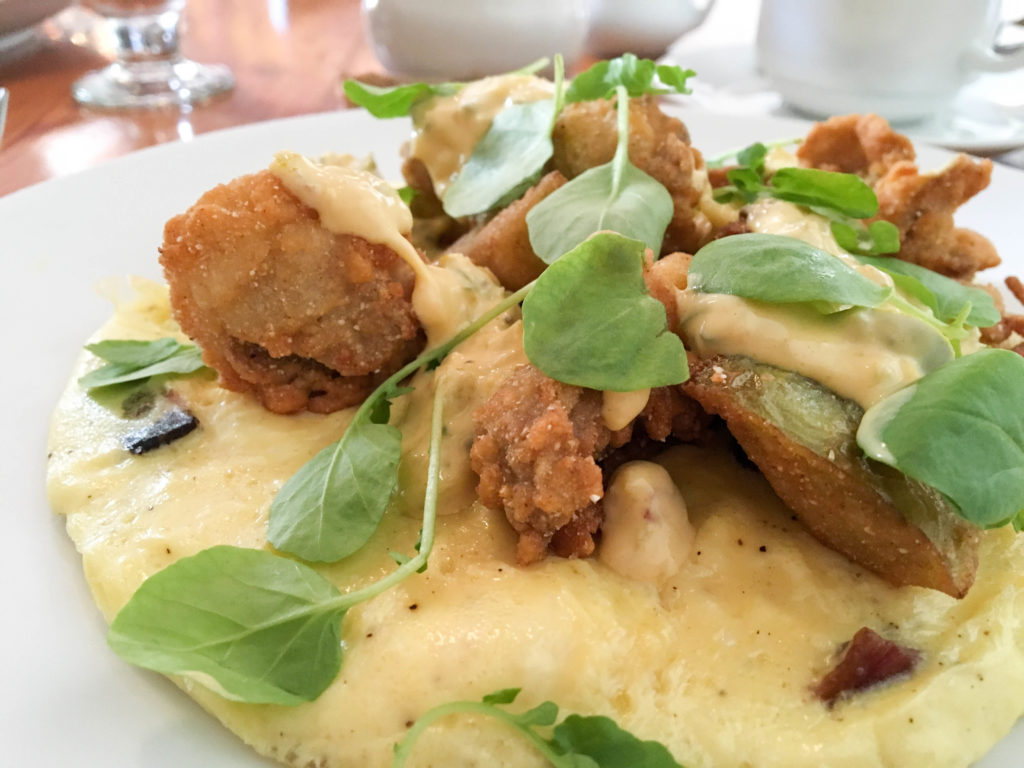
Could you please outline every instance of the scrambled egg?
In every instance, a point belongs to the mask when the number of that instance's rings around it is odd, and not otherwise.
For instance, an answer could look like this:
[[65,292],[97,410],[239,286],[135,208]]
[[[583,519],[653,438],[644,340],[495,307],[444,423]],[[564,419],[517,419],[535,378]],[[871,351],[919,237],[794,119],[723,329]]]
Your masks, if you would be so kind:
[[[296,766],[371,768],[390,765],[392,746],[427,708],[456,699],[475,699],[499,688],[522,687],[522,708],[551,698],[566,711],[607,715],[641,738],[660,740],[687,768],[869,768],[873,766],[967,766],[1006,733],[1024,708],[1024,542],[1005,529],[985,533],[977,582],[964,600],[917,588],[895,589],[818,544],[800,529],[757,473],[737,463],[728,452],[689,446],[671,449],[660,458],[682,492],[695,533],[684,567],[658,586],[623,577],[598,560],[549,559],[525,569],[514,566],[515,536],[504,519],[467,495],[465,434],[473,405],[495,384],[482,374],[456,388],[464,402],[448,404],[451,421],[462,425],[445,444],[452,483],[428,570],[347,614],[343,626],[344,660],[339,678],[316,702],[294,707],[232,703],[189,679],[177,681],[185,691],[259,752]],[[85,394],[73,379],[53,416],[48,484],[52,508],[65,517],[98,605],[109,622],[145,578],[179,558],[219,543],[264,548],[267,512],[276,491],[305,461],[339,436],[352,414],[275,416],[248,397],[219,388],[208,375],[172,381],[202,424],[198,431],[141,457],[128,454],[117,439],[129,424]],[[826,708],[808,689],[830,668],[841,645],[864,624],[923,654],[913,673]],[[524,741],[494,721],[461,716],[443,720],[424,735],[410,764],[420,766],[538,766],[544,763]],[[420,525],[414,492],[397,497],[374,539],[358,555],[319,570],[345,590],[368,583],[393,569],[388,550],[411,551]],[[178,334],[161,288],[142,286],[139,301],[123,306],[98,335],[104,338],[150,338]],[[461,360],[499,358],[512,365],[519,355],[498,326],[468,342]],[[423,446],[406,445],[405,477],[412,488]],[[418,396],[399,417],[411,421],[429,398]],[[408,429],[406,441],[424,440],[422,429]],[[84,354],[74,377],[96,363]]]

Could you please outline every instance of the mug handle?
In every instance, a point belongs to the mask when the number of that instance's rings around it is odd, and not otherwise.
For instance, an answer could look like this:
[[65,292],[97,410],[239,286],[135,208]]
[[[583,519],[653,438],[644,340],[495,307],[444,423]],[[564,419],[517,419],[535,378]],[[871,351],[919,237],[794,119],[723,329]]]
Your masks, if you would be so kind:
[[[1002,72],[1024,67],[1024,41],[1010,44],[1000,43],[998,34],[996,39],[991,45],[975,48],[968,52],[968,62],[973,68],[991,72]],[[1011,22],[1004,22],[1000,27],[1000,33],[1007,25],[1019,25],[1024,26],[1024,19]]]

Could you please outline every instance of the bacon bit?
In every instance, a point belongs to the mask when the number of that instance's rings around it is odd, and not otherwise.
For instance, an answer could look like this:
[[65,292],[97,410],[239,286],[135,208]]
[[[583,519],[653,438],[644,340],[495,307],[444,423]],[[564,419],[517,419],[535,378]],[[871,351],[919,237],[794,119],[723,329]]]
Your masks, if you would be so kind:
[[811,689],[819,698],[831,707],[840,696],[849,691],[858,691],[868,688],[912,669],[921,658],[918,650],[901,646],[882,637],[868,627],[862,627],[847,645],[836,666]]

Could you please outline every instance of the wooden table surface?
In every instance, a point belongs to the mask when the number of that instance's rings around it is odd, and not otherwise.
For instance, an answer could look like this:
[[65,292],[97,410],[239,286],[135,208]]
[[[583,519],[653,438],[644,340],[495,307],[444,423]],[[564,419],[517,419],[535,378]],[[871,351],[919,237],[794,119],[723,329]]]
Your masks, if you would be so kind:
[[203,132],[280,117],[328,111],[345,105],[340,83],[344,77],[383,71],[364,34],[357,0],[192,0],[187,7],[183,51],[188,56],[202,62],[227,63],[236,77],[236,88],[228,95],[186,110],[98,111],[79,107],[70,96],[71,83],[84,73],[107,63],[101,55],[61,38],[52,22],[45,27],[50,37],[28,57],[0,67],[0,85],[10,90],[10,106],[0,154],[0,196],[44,180],[93,166],[136,149],[168,141],[187,140]]

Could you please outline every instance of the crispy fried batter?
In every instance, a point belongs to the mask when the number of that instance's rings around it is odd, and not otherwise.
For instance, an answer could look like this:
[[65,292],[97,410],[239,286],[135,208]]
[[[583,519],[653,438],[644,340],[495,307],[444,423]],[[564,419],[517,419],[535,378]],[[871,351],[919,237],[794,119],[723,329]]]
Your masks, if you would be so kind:
[[668,330],[676,333],[679,326],[679,316],[677,300],[677,294],[686,288],[688,271],[692,257],[689,253],[677,252],[668,255],[649,266],[644,272],[645,285],[653,297],[662,303],[666,310]]
[[565,177],[556,170],[546,175],[520,198],[501,211],[481,228],[466,235],[454,243],[449,250],[463,253],[476,264],[489,268],[501,284],[514,292],[539,276],[546,266],[534,252],[529,239],[526,217],[530,210],[542,200],[566,183]]
[[390,249],[355,236],[335,235],[320,226],[318,214],[295,198],[271,172],[265,171],[242,177],[206,192],[191,209],[167,222],[160,259],[170,286],[173,311],[182,328],[203,348],[204,360],[219,371],[224,386],[239,391],[253,391],[268,409],[285,414],[302,409],[326,413],[358,403],[385,377],[393,372],[422,346],[423,340],[410,301],[414,278],[412,270]]
[[876,114],[854,115],[834,117],[814,125],[797,150],[797,157],[803,165],[824,170],[858,174],[872,184],[898,162],[915,160],[915,152],[912,144],[907,137],[892,130],[887,121]]
[[946,168],[936,173],[921,174],[914,163],[915,155],[910,139],[892,130],[883,118],[872,114],[835,117],[815,125],[797,151],[797,156],[803,165],[825,170],[856,173],[873,185],[879,200],[878,218],[890,221],[899,229],[901,240],[899,257],[957,279],[970,280],[975,272],[999,264],[999,258],[992,244],[984,237],[970,230],[954,227],[953,214],[957,208],[988,185],[993,167],[989,160],[976,160],[961,154]]
[[604,426],[601,416],[602,400],[600,393],[553,381],[531,366],[522,366],[513,372],[490,399],[475,412],[476,436],[471,451],[471,463],[480,478],[477,491],[482,502],[491,508],[502,509],[519,535],[518,560],[525,565],[543,558],[555,533],[572,524],[572,530],[561,537],[574,545],[569,555],[588,556],[594,549],[592,521],[601,519],[596,505],[603,495],[602,473],[594,458],[613,444],[622,444],[629,435],[614,434]]
[[[962,598],[972,584],[977,565],[977,530],[950,511],[939,494],[880,465],[869,465],[857,447],[854,435],[862,413],[856,406],[799,377],[805,384],[793,397],[793,405],[799,404],[803,431],[819,421],[826,447],[819,445],[812,450],[809,438],[799,441],[756,411],[761,397],[772,412],[781,411],[780,397],[786,397],[785,372],[733,358],[721,356],[691,362],[691,378],[682,388],[709,412],[720,415],[737,441],[786,504],[816,539],[896,586],[920,585]],[[893,504],[896,498],[902,499],[907,515]],[[908,519],[910,512],[930,534]],[[775,394],[764,394],[770,387]]]
[[[694,170],[703,162],[698,152],[692,149],[688,132],[682,122],[663,113],[654,97],[631,98],[629,121],[629,157],[632,163],[662,183],[672,196],[675,208],[674,216],[666,233],[663,252],[682,250],[692,253],[710,239],[712,224],[697,210],[701,191],[694,187]],[[616,107],[613,100],[599,100],[570,104],[563,111],[556,122],[553,133],[555,167],[570,179],[591,168],[612,160],[617,142]]]
[[[606,428],[602,414],[602,393],[554,381],[528,364],[512,372],[491,398],[474,413],[476,433],[470,456],[472,467],[480,478],[477,491],[482,502],[493,509],[502,509],[519,536],[517,558],[524,565],[543,559],[549,551],[564,557],[587,557],[594,551],[594,537],[603,519],[600,503],[605,491],[599,461],[609,452],[625,445],[634,434],[633,424],[615,432]],[[710,417],[676,386],[654,389],[646,407],[637,419],[649,437],[662,442],[671,435],[682,440],[696,440],[705,433]]]
[[977,271],[997,265],[1001,261],[993,245],[983,236],[970,230],[955,228],[953,218],[954,210],[989,185],[992,169],[991,161],[960,154],[944,169],[936,173],[920,174],[915,166],[908,162],[897,163],[874,185],[879,202],[879,218],[892,222],[900,230],[901,246],[899,257],[954,278],[969,281]]

